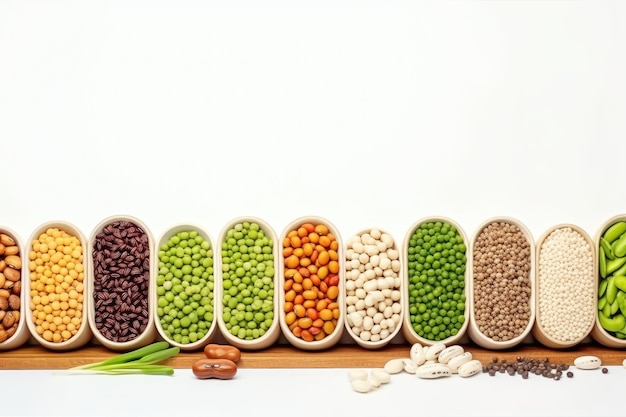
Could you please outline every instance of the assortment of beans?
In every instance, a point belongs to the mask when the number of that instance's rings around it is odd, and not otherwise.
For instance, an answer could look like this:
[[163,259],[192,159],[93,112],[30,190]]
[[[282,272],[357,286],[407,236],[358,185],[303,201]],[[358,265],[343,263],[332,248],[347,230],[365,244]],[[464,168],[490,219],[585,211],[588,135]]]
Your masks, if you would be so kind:
[[10,234],[0,232],[0,344],[10,338],[16,333],[21,317],[21,290],[22,282],[21,277],[22,259],[18,243]]
[[84,284],[85,272],[84,263],[83,246],[79,237],[57,227],[50,227],[32,241],[29,252],[30,294],[30,308],[37,335],[50,343],[58,343],[67,341],[77,334],[83,323],[85,289]]
[[95,235],[92,254],[93,268],[93,298],[96,328],[105,338],[114,342],[127,342],[133,340],[146,330],[149,320],[150,251],[150,239],[145,230],[130,221],[115,221],[103,227],[101,231]]
[[600,279],[598,290],[598,320],[602,328],[619,339],[626,339],[626,221],[618,221],[606,229],[600,238],[599,252],[598,256]]
[[399,252],[391,235],[375,228],[350,238],[346,243],[346,298],[347,312],[346,324],[354,336],[365,342],[377,342],[386,340],[393,336],[402,324],[401,286]]
[[543,333],[561,343],[576,343],[588,335],[595,321],[596,307],[595,291],[596,281],[593,249],[588,240],[578,231],[570,227],[560,227],[550,232],[543,241],[538,249],[537,312],[536,320],[541,326]]
[[340,243],[325,224],[315,224],[307,222],[287,232],[283,240],[284,284],[283,282],[285,323],[294,336],[307,342],[318,341],[335,332],[340,317],[341,311],[339,304],[340,285]]
[[473,307],[476,326],[483,335],[495,341],[507,341],[518,337],[529,327],[532,315],[531,302],[533,288],[531,273],[532,257],[531,244],[524,233],[517,225],[504,221],[494,221],[483,228],[476,236],[473,251]]
[[202,340],[208,333],[213,323],[214,317],[214,287],[213,252],[210,241],[203,238],[197,230],[188,230],[175,233],[161,245],[158,254],[158,273],[156,281],[157,307],[156,313],[165,337],[174,342],[185,345]]
[[243,340],[253,340],[263,336],[270,328],[274,321],[274,277],[276,272],[274,266],[274,242],[256,222],[245,221],[236,224],[225,233],[221,249],[222,271],[222,319],[229,332],[234,336]]
[[408,307],[412,328],[418,336],[431,341],[441,341],[457,335],[465,323],[466,298],[465,287],[465,277],[467,260],[466,253],[466,245],[462,236],[454,225],[444,221],[431,221],[420,224],[413,232],[408,240],[407,253]]

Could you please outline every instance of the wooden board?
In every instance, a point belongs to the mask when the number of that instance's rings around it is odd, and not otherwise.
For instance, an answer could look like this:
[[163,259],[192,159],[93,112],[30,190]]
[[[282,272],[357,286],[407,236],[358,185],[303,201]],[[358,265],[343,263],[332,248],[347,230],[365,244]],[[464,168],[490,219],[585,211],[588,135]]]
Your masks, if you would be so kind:
[[[239,368],[367,368],[382,367],[390,359],[401,357],[408,357],[410,345],[404,344],[393,344],[378,350],[368,350],[355,345],[340,345],[324,351],[302,351],[287,345],[277,345],[261,351],[243,352]],[[102,347],[91,345],[74,351],[66,352],[50,351],[36,345],[28,345],[15,350],[0,352],[0,369],[64,369],[102,360],[116,354]],[[496,357],[500,360],[515,361],[518,356],[539,359],[548,359],[552,362],[572,365],[576,357],[583,355],[595,355],[601,358],[603,365],[621,365],[626,356],[626,351],[606,348],[595,344],[588,344],[566,350],[554,350],[535,345],[524,345],[513,350],[501,351],[486,350],[473,345],[462,345],[476,358],[487,364]],[[190,368],[196,360],[205,356],[200,352],[183,352],[164,363],[177,368]]]

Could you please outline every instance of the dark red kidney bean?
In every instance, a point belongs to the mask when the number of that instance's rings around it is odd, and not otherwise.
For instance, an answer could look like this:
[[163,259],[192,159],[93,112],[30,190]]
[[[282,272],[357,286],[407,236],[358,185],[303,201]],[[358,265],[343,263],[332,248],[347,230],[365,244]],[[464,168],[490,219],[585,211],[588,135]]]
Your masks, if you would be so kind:
[[131,221],[114,221],[103,228],[95,237],[93,244],[93,261],[94,273],[93,295],[95,310],[95,321],[98,331],[107,339],[116,342],[124,342],[132,340],[144,332],[148,324],[149,314],[150,248],[148,233]]
[[221,380],[231,379],[237,374],[237,365],[233,361],[226,359],[199,359],[193,364],[192,369],[194,375],[200,379],[223,379]]

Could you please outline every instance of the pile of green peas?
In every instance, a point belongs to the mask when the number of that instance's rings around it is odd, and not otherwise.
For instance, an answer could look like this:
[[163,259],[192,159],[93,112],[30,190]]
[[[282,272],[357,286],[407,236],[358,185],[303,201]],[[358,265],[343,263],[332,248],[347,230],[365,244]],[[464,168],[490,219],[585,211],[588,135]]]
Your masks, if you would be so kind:
[[440,341],[457,335],[462,328],[465,321],[466,295],[465,296],[466,246],[462,236],[454,225],[444,221],[430,221],[418,225],[411,235],[407,245],[408,275],[408,307],[411,324],[416,334],[427,340]]
[[177,232],[159,248],[158,257],[158,274],[156,282],[157,306],[157,315],[165,335],[169,339],[183,345],[196,342],[203,339],[208,333],[213,323],[214,317],[214,283],[213,252],[210,242],[206,240],[195,230]]
[[236,224],[224,234],[221,253],[222,267],[222,318],[226,328],[233,336],[243,340],[255,340],[264,335],[272,325],[274,321],[274,281],[275,269],[274,264],[273,241],[256,222],[244,221]]

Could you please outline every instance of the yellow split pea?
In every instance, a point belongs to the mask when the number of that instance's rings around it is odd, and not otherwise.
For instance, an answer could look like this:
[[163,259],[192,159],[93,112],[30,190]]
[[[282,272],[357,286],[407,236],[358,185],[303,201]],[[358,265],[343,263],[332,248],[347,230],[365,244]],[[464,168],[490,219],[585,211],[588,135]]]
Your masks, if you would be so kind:
[[47,341],[57,343],[67,341],[77,333],[82,323],[84,292],[84,272],[82,244],[78,238],[58,228],[49,228],[31,243],[31,249],[29,253],[30,291],[30,307],[37,334]]

